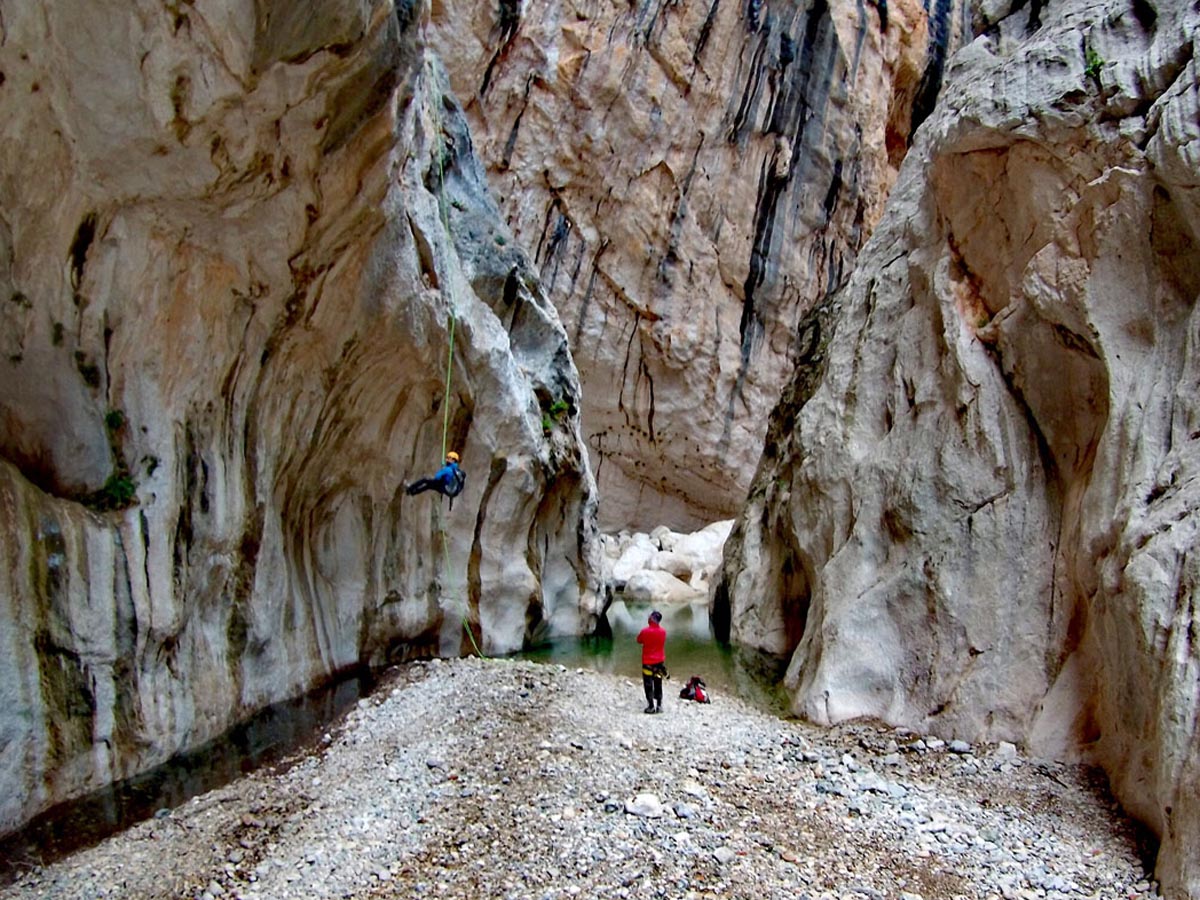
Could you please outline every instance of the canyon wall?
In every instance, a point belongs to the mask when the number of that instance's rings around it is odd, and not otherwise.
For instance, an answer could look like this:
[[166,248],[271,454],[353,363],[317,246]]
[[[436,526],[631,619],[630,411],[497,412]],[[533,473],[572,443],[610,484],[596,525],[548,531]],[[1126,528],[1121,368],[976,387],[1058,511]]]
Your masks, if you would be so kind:
[[803,0],[684,3],[604,0],[472,2],[445,0],[434,5],[430,38],[446,61],[503,213],[521,244],[532,252],[548,294],[564,322],[583,381],[583,427],[601,493],[601,523],[607,529],[669,527],[686,530],[735,515],[745,498],[772,406],[801,352],[796,325],[813,303],[844,282],[880,213],[914,126],[932,109],[948,55],[970,29],[964,0]]
[[713,617],[736,642],[791,656],[787,680],[795,712],[822,723],[864,716],[965,740],[1022,740],[1031,753],[1100,763],[1121,803],[1162,837],[1156,870],[1166,896],[1200,898],[1200,565],[1200,315],[1200,115],[1196,47],[1200,16],[1194,5],[1120,0],[1076,0],[1055,4],[990,3],[993,19],[951,63],[936,111],[917,134],[883,217],[846,289],[813,310],[801,327],[806,350],[773,417],[750,498],[726,547],[724,572],[713,594]]
[[[56,0],[4,5],[0,13],[0,609],[0,832],[55,802],[133,774],[224,731],[233,720],[364,662],[382,663],[398,652],[509,651],[548,629],[576,634],[594,624],[600,563],[594,482],[579,433],[579,384],[563,328],[487,191],[460,107],[422,38],[427,10],[410,0],[335,0],[299,5],[270,0],[180,3]],[[404,485],[440,466],[444,440],[461,454],[469,480],[452,506],[437,494],[405,495]]]

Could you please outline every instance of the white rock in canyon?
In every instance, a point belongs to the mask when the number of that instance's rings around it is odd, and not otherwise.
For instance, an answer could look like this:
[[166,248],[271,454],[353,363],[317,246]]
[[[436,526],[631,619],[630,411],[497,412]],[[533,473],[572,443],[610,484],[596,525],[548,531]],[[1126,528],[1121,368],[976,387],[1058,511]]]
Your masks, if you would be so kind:
[[606,584],[614,591],[622,592],[624,599],[644,603],[666,605],[707,601],[712,576],[721,564],[723,547],[733,525],[731,519],[711,524],[693,533],[677,533],[661,525],[649,534],[623,532],[618,535],[602,535],[602,548]]

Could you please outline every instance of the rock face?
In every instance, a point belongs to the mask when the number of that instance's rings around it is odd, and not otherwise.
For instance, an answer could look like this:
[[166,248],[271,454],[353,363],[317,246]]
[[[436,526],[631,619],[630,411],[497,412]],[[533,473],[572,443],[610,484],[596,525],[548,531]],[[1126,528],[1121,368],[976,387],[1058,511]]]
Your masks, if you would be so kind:
[[822,723],[871,716],[958,738],[1023,740],[1035,754],[1091,759],[1105,766],[1120,801],[1163,838],[1156,868],[1167,896],[1200,898],[1200,659],[1197,534],[1200,523],[1200,413],[1197,299],[1200,289],[1200,111],[1195,43],[1200,17],[1192,4],[1080,1],[1048,5],[996,4],[989,28],[954,59],[936,112],[918,134],[885,213],[847,289],[805,321],[808,353],[776,410],[749,504],[726,546],[725,572],[714,593],[714,616],[736,641],[794,655],[788,676],[796,711]]
[[[533,626],[578,633],[593,622],[600,567],[594,484],[579,433],[579,387],[565,332],[487,192],[460,109],[421,40],[423,10],[409,0],[335,0],[299,5],[264,0],[198,4],[53,2],[5,6],[0,26],[0,445],[0,831],[50,804],[136,772],[219,733],[235,718],[364,661],[383,661],[396,648],[456,652],[468,628],[487,653],[514,650]],[[468,485],[452,507],[434,493],[407,497],[401,487],[439,466],[444,441],[462,453]]]
[[602,496],[601,523],[606,529],[670,527],[687,531],[734,515],[745,498],[770,410],[803,348],[796,325],[813,302],[843,282],[879,216],[914,124],[927,114],[940,84],[944,60],[964,29],[963,2],[818,0],[682,3],[642,0],[636,3],[447,0],[436,5],[430,32],[449,68],[505,216],[522,244],[532,249],[549,296],[562,315],[583,380],[583,425]]

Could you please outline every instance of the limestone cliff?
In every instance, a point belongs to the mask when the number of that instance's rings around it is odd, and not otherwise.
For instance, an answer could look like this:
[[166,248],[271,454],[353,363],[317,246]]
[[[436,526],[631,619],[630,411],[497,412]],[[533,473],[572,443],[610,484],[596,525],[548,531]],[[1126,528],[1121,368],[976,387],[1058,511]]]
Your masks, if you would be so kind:
[[[599,565],[594,484],[579,434],[579,386],[565,332],[489,196],[458,104],[423,41],[425,9],[411,0],[184,3],[57,0],[0,7],[0,718],[0,831],[54,802],[126,776],[218,734],[235,718],[364,661],[384,661],[396,646],[457,652],[467,623],[487,653],[511,650],[539,628],[577,632],[592,622]],[[452,508],[436,495],[405,496],[403,485],[440,465],[444,427],[470,477]]]
[[1195,51],[1200,18],[1194,4],[1074,0],[1056,4],[993,4],[982,34],[953,60],[936,110],[917,135],[888,206],[846,290],[811,314],[804,326],[806,353],[773,419],[750,501],[727,545],[724,576],[714,596],[714,614],[736,641],[793,656],[787,679],[796,711],[823,723],[865,716],[966,739],[1017,739],[1037,753],[1102,763],[1121,802],[1163,838],[1156,868],[1168,897],[1200,897],[1200,556],[1195,552],[1200,519],[1200,253],[1200,98]]
[[745,496],[762,441],[766,418],[800,352],[797,322],[813,303],[845,280],[878,217],[915,123],[927,115],[940,85],[944,61],[968,25],[961,0],[804,0],[683,3],[510,0],[488,3],[447,0],[435,5],[430,31],[448,65],[506,219],[534,260],[567,328],[583,380],[583,425],[602,496],[601,520],[606,528],[694,527],[734,515]]

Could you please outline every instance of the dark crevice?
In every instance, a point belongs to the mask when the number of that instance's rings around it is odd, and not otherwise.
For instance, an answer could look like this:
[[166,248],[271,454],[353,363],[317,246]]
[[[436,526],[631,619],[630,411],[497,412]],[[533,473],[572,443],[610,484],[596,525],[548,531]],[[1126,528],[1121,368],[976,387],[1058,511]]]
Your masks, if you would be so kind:
[[757,33],[762,26],[762,15],[764,4],[764,0],[747,0],[745,11],[746,27],[748,32],[753,33]]
[[184,479],[182,499],[173,540],[173,568],[177,591],[184,591],[184,569],[188,563],[189,555],[195,536],[193,516],[194,500],[199,482],[199,455],[190,426],[185,429],[183,462],[184,466]]
[[[764,281],[773,238],[780,199],[787,190],[795,167],[781,158],[783,151],[779,146],[760,174],[749,269],[743,291],[743,309],[740,327],[743,369],[747,366],[761,322],[756,305],[756,292]],[[826,0],[815,0],[806,17],[800,60],[793,77],[787,83],[771,115],[768,133],[791,136],[790,151],[796,154],[802,146],[805,128],[812,116],[809,97],[818,43],[829,26],[829,8]]]
[[569,288],[567,292],[567,296],[574,296],[578,283],[578,279],[583,267],[586,248],[585,242],[580,240],[577,246],[578,248],[575,253],[575,265],[571,272]]
[[[760,170],[748,273],[743,286],[743,307],[739,325],[741,362],[730,396],[722,442],[727,441],[737,402],[745,403],[743,392],[751,358],[763,328],[764,317],[760,308],[759,290],[768,279],[772,246],[775,241],[782,200],[796,176],[797,162],[804,160],[804,140],[808,124],[822,114],[818,106],[826,101],[840,52],[840,44],[832,24],[827,0],[814,0],[805,17],[803,32],[794,66],[789,64],[778,95],[768,117],[766,132],[778,135],[775,150]],[[834,200],[825,202],[830,206],[836,203],[836,193],[840,191],[841,171],[835,171]],[[787,53],[781,40],[781,60],[795,52],[795,46],[789,43]],[[739,115],[750,105],[748,86]]]
[[1047,483],[1060,484],[1063,478],[1058,466],[1053,449],[1025,395],[1015,376],[1004,366],[1000,353],[991,345],[983,344],[983,348],[994,361],[997,370],[1005,384],[1011,397],[1017,405],[1034,438]]
[[536,74],[531,74],[526,80],[522,104],[520,109],[514,119],[512,127],[505,143],[502,157],[498,167],[499,171],[507,171],[510,167],[512,157],[518,137],[522,119],[527,107],[532,86],[536,78]]
[[586,320],[594,293],[595,285],[600,272],[600,260],[610,245],[610,240],[604,237],[592,259],[589,279],[580,304],[573,342],[572,351],[578,351]]
[[723,644],[729,644],[731,632],[731,605],[729,594],[728,581],[723,577],[718,580],[714,590],[713,599],[710,614],[710,620],[715,640]]
[[505,279],[502,294],[502,299],[506,308],[511,307],[518,298],[518,294],[520,286],[520,270],[518,266],[513,265]]
[[707,44],[711,34],[711,30],[720,5],[720,0],[713,0],[693,51],[692,59],[694,63],[699,64],[700,58]]
[[654,381],[647,365],[645,355],[641,354],[639,361],[639,367],[638,382],[645,380],[648,387],[647,427],[649,442],[653,445],[656,441],[654,427],[655,404]]
[[888,5],[887,0],[873,0],[873,4],[877,9],[880,20],[880,27],[882,31],[886,32],[888,28]]
[[636,314],[630,332],[623,363],[621,378],[621,387],[618,396],[618,410],[624,414],[627,426],[632,424],[630,413],[626,408],[624,400],[625,396],[625,387],[628,381],[628,371],[633,342],[639,333],[640,315]]
[[[143,559],[143,571],[144,585],[148,591],[152,582],[150,569],[151,561],[151,551],[148,519],[144,510],[139,510],[139,520],[141,528]],[[133,630],[136,636],[137,620],[135,616],[132,621]]]
[[779,39],[779,66],[781,70],[786,70],[789,65],[795,60],[796,54],[796,44],[794,39],[790,35],[785,32],[781,32]]
[[[474,524],[472,541],[467,564],[467,612],[463,622],[478,623],[482,589],[481,567],[483,556],[483,529],[488,522],[491,500],[508,468],[507,457],[497,456],[491,460],[486,484],[483,491]],[[472,635],[477,643],[482,641],[482,635],[478,624],[473,624]]]
[[396,0],[395,5],[395,16],[401,33],[405,33],[413,23],[418,20],[419,6],[418,0]]
[[559,271],[565,259],[565,252],[569,246],[569,240],[574,224],[563,208],[561,198],[555,196],[547,210],[543,228],[535,255],[535,262],[540,266],[540,276],[547,296],[553,294]]
[[520,25],[520,0],[500,0],[499,4],[497,24],[499,46],[487,65],[478,93],[480,98],[484,98],[488,92],[495,69],[506,57]]
[[930,38],[926,66],[913,101],[908,140],[910,146],[917,129],[932,112],[941,88],[950,37],[949,30],[953,0],[935,0],[929,22]]
[[71,271],[71,282],[74,289],[78,290],[82,283],[87,254],[90,247],[94,240],[96,231],[97,217],[96,212],[88,212],[80,223],[70,249]]
[[763,69],[763,59],[767,50],[767,42],[761,39],[755,45],[749,66],[750,73],[741,96],[738,108],[727,136],[728,144],[738,144],[743,140],[747,132],[753,128],[752,112],[757,103],[761,86]]
[[770,115],[766,132],[777,134],[794,134],[793,147],[800,147],[799,139],[811,112],[811,80],[816,67],[818,42],[823,38],[830,23],[828,0],[814,0],[806,16],[798,66],[784,83],[784,88]]
[[642,30],[642,40],[648,47],[654,40],[654,30],[658,26],[660,14],[663,8],[662,3],[656,3],[648,22]]
[[[554,197],[547,211],[542,232],[535,253],[535,259],[541,266],[545,266],[556,254],[561,245],[568,237],[573,225],[563,209],[561,198]],[[545,251],[543,256],[543,247]]]
[[665,283],[669,281],[669,269],[674,267],[679,261],[678,250],[679,238],[688,213],[688,198],[694,178],[699,166],[698,160],[704,144],[704,134],[701,133],[699,142],[694,152],[689,169],[683,180],[678,201],[669,227],[667,247],[659,261],[656,274],[660,282]]
[[1156,24],[1158,13],[1154,6],[1147,0],[1133,0],[1132,5],[1133,14],[1143,29],[1147,31],[1153,31]]
[[754,343],[762,326],[761,318],[755,305],[756,291],[764,280],[778,206],[779,199],[787,187],[788,179],[786,174],[780,175],[772,159],[765,161],[760,174],[754,222],[754,229],[749,270],[743,286],[743,306],[739,329],[743,370],[748,365]]
[[843,166],[843,159],[838,159],[835,163],[832,177],[823,205],[826,225],[830,222],[843,186],[842,176]]

